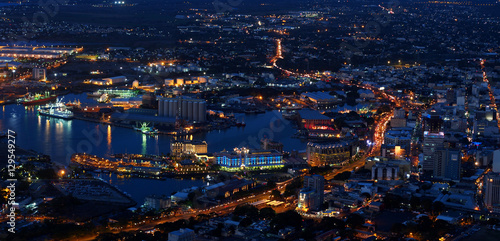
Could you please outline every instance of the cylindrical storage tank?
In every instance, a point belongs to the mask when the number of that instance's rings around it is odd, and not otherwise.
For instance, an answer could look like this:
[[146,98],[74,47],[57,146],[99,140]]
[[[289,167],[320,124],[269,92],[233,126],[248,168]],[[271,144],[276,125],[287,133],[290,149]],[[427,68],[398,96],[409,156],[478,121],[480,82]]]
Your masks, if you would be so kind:
[[178,113],[179,109],[179,100],[175,100],[173,101],[174,111],[174,116],[176,116],[180,113]]
[[188,117],[188,101],[184,100],[182,103],[182,119],[186,120]]
[[174,111],[175,109],[174,105],[174,101],[173,100],[169,100],[168,105],[169,103],[169,117],[175,117]]
[[173,104],[172,103],[173,109],[173,116],[176,117],[177,117],[178,113],[179,103],[179,101],[175,99],[176,100],[172,100]]
[[188,101],[188,109],[187,120],[193,120],[193,103],[192,101]]
[[163,116],[163,101],[161,98],[158,102],[158,116]]
[[170,117],[169,113],[170,111],[169,100],[164,100],[164,116]]
[[193,120],[197,122],[199,122],[199,107],[200,103],[201,102],[197,101],[195,103],[194,101],[193,108]]
[[201,103],[200,101],[199,112],[199,118],[200,122],[205,122],[206,120],[206,103],[207,102],[203,101]]

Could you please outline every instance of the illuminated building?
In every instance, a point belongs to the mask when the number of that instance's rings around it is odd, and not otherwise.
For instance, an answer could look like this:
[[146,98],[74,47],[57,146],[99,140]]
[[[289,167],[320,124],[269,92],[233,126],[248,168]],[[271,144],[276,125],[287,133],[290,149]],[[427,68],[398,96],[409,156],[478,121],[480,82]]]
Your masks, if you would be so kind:
[[262,169],[266,169],[281,168],[284,166],[283,155],[279,152],[275,150],[251,150],[247,148],[243,147],[244,148],[234,148],[232,152],[224,151],[214,154],[215,158],[217,164],[221,166],[223,170],[230,171],[238,171],[244,169],[256,169],[254,170]]
[[164,116],[173,118],[177,118],[190,121],[197,122],[206,122],[206,103],[204,100],[200,99],[183,98],[179,97],[180,98],[160,98],[158,101],[158,116]]
[[424,131],[423,150],[423,159],[422,168],[424,172],[426,172],[433,173],[434,169],[434,165],[435,153],[438,149],[443,148],[444,140],[444,132],[432,133],[428,131]]
[[313,110],[308,109],[304,109],[298,111],[300,122],[304,128],[311,130],[325,129],[324,130],[330,129],[333,124],[334,120],[331,118],[321,114],[320,112]]
[[432,114],[424,116],[423,127],[424,132],[423,143],[423,159],[422,168],[424,172],[432,175],[434,171],[434,161],[435,157],[434,153],[439,149],[444,147],[444,132],[442,131],[443,127],[443,119],[438,115],[433,111]]
[[53,47],[49,47],[27,46],[0,46],[0,56],[4,57],[27,58],[43,58],[45,59],[60,58],[66,55],[81,52],[84,48],[75,48]]
[[124,76],[115,76],[117,77],[112,77],[100,79],[96,79],[90,80],[89,84],[90,83],[96,85],[111,85],[123,83],[127,82],[127,78]]
[[305,93],[301,94],[301,99],[307,100],[312,102],[314,105],[315,109],[323,110],[332,109],[336,108],[336,107],[340,101],[337,97],[329,95],[328,93],[320,92],[308,92],[310,93]]
[[204,141],[172,141],[170,147],[171,153],[172,155],[189,154],[198,154],[207,153],[207,143]]
[[174,79],[165,79],[165,85],[168,86],[176,86],[193,85],[206,84],[208,81],[208,77],[202,76],[198,76],[196,77],[192,77],[189,79],[180,78]]
[[208,169],[209,168],[205,165],[199,165],[192,160],[188,160],[188,159],[175,164],[175,171],[179,174],[195,173],[199,173],[206,172]]
[[397,159],[401,159],[406,154],[406,150],[401,148],[400,146],[383,144],[381,146],[381,156],[386,158]]
[[393,128],[385,133],[384,138],[384,144],[398,146],[405,151],[406,154],[409,154],[411,149],[411,138],[413,129],[411,128]]
[[299,194],[298,209],[303,211],[307,211],[312,210],[317,211],[321,210],[322,205],[324,200],[324,177],[320,175],[313,175],[304,177],[304,186],[301,190]]
[[307,157],[308,163],[312,166],[339,165],[342,165],[348,162],[351,158],[357,151],[357,147],[353,142],[343,141],[345,142],[325,143],[319,143],[309,142],[307,145]]
[[490,210],[492,210],[496,212],[500,212],[500,174],[498,173],[489,173],[484,176],[483,190],[484,200],[484,202],[485,206]]

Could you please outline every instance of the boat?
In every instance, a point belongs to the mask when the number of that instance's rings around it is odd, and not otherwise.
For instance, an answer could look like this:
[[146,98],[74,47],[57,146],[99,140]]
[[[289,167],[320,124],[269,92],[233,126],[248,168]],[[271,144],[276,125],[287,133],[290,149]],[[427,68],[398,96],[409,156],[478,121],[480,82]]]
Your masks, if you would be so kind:
[[101,103],[105,103],[108,102],[109,98],[110,100],[110,96],[107,94],[105,93],[101,95],[97,100],[97,102]]
[[260,114],[265,113],[265,111],[260,109],[248,109],[243,111],[245,112],[243,113],[250,114]]
[[52,95],[47,92],[44,94],[37,94],[33,95],[30,93],[28,93],[25,97],[18,100],[18,103],[20,103],[24,105],[34,105],[46,103],[53,100],[57,99],[57,95]]
[[69,110],[67,106],[63,103],[62,102],[62,98],[58,99],[56,103],[50,104],[45,105],[38,108],[37,110],[40,115],[48,116],[53,117],[65,119],[72,119],[74,116],[73,112]]
[[93,98],[95,97],[99,97],[103,94],[102,92],[98,90],[99,91],[96,91],[91,93],[87,93],[87,97]]
[[78,100],[76,100],[72,102],[71,101],[65,104],[67,107],[71,108],[78,107],[78,109],[81,105],[81,102]]
[[237,121],[236,124],[237,127],[245,127],[246,125],[245,121],[244,123],[244,118],[241,122]]
[[144,122],[143,124],[142,122],[140,127],[134,127],[134,131],[135,130],[147,135],[157,135],[159,133],[158,129],[156,129],[152,127],[150,127],[148,123]]

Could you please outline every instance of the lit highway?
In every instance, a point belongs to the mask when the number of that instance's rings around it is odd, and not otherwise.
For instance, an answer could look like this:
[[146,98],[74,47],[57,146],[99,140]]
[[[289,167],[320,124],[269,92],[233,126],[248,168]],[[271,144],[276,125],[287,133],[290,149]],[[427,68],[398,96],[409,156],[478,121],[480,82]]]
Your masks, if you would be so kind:
[[[222,216],[232,213],[237,206],[245,204],[249,204],[263,200],[270,200],[270,194],[272,190],[268,190],[257,194],[245,197],[226,203],[215,206],[210,208],[204,209],[193,210],[179,214],[168,216],[164,216],[157,218],[151,218],[134,224],[119,228],[108,229],[107,231],[112,233],[127,232],[142,230],[152,230],[157,225],[168,222],[174,222],[181,219],[187,219],[202,214],[208,215],[212,213],[215,213]],[[303,176],[302,174],[293,178],[277,184],[276,189],[280,190],[284,190],[284,188],[296,178]],[[273,209],[278,213],[296,208],[292,205],[287,207],[283,206],[273,207]],[[76,239],[82,241],[94,240],[99,234],[94,234],[94,235]]]
[[495,110],[495,113],[497,113],[497,118],[496,118],[498,123],[497,125],[500,131],[500,119],[498,115],[498,112],[495,98],[494,93],[491,87],[491,85],[487,76],[486,70],[484,65],[486,61],[485,60],[481,60],[480,65],[481,65],[481,69],[483,73],[483,81],[487,83],[489,94],[490,99],[491,103],[491,107]]

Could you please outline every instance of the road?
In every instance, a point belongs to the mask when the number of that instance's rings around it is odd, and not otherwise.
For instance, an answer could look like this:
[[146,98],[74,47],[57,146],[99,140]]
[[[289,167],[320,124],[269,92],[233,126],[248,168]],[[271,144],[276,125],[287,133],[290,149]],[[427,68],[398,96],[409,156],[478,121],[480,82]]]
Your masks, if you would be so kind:
[[498,111],[495,98],[494,93],[491,87],[491,85],[487,76],[485,65],[486,60],[481,60],[480,65],[481,65],[481,69],[483,73],[483,81],[487,83],[489,94],[490,99],[491,103],[491,107],[494,109],[497,114],[497,125],[500,131],[500,120]]
[[378,154],[379,151],[384,140],[384,134],[386,130],[387,126],[393,115],[392,110],[391,112],[384,114],[381,119],[377,121],[374,130],[374,138],[373,145],[370,150],[359,159],[349,164],[324,176],[326,180],[330,180],[334,178],[338,174],[346,171],[350,171],[355,170],[364,166],[367,158]]
[[[152,230],[157,225],[168,222],[174,222],[181,219],[189,219],[190,217],[194,217],[201,214],[205,214],[208,215],[212,213],[216,213],[222,216],[232,213],[237,206],[245,204],[250,204],[258,201],[265,200],[270,200],[270,194],[273,190],[269,190],[260,193],[222,204],[206,209],[195,210],[177,215],[171,216],[167,216],[156,219],[144,220],[142,222],[134,224],[118,229],[110,229],[106,231],[114,233],[127,232],[141,230]],[[282,191],[285,187],[295,179],[305,175],[300,175],[282,182],[278,183],[275,189]],[[293,209],[295,207],[292,205],[288,207],[280,206],[274,208],[277,213],[282,212]],[[77,240],[82,241],[88,241],[93,240],[100,234],[93,234],[93,235],[75,239]]]

